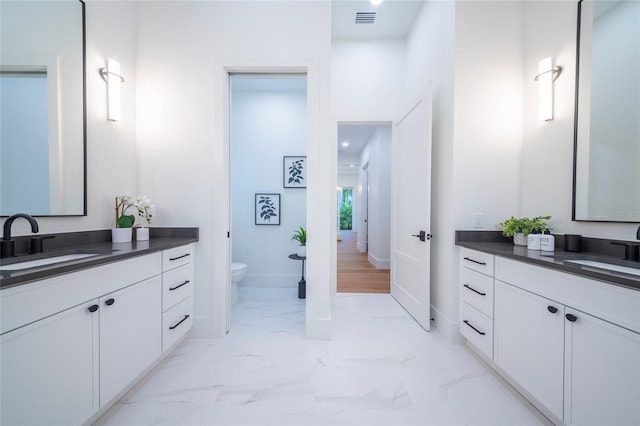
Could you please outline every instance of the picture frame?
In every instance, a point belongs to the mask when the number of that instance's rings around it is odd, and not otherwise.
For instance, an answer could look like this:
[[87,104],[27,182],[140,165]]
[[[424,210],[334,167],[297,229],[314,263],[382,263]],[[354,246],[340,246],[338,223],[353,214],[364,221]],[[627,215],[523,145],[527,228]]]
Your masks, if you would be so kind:
[[255,225],[280,225],[281,221],[281,216],[280,203],[281,199],[279,193],[255,193]]
[[306,156],[283,156],[283,188],[306,188],[306,173],[307,167]]

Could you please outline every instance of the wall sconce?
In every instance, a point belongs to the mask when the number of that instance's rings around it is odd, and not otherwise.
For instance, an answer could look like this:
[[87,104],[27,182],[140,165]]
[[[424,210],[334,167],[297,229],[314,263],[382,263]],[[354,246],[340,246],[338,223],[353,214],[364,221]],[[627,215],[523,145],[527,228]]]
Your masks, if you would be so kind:
[[125,80],[120,73],[120,65],[118,61],[111,59],[107,59],[107,68],[100,68],[100,74],[103,80],[107,83],[108,93],[108,120],[115,121],[121,120],[121,84],[125,82]]
[[553,65],[552,57],[548,57],[541,60],[538,65],[538,73],[535,77],[534,80],[539,82],[539,116],[541,121],[548,121],[553,120],[553,103],[554,99],[553,94],[553,82],[558,78],[562,71],[562,67]]

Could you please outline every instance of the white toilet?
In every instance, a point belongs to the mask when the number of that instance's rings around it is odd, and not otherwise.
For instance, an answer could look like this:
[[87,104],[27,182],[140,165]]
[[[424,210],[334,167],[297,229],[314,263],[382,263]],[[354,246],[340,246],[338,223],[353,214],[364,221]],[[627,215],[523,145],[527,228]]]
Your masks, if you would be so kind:
[[247,265],[242,263],[232,262],[231,269],[231,292],[230,299],[232,305],[237,304],[238,300],[238,284],[244,277],[247,271]]

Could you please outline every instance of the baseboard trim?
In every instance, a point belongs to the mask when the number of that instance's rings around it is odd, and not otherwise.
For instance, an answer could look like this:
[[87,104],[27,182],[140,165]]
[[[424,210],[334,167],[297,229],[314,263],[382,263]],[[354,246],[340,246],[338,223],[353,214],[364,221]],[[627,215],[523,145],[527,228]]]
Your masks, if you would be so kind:
[[431,324],[452,344],[461,344],[465,341],[459,331],[459,321],[452,321],[448,318],[432,305],[430,306],[431,320]]
[[271,288],[297,288],[301,275],[281,274],[275,274],[271,275],[265,274],[247,274],[242,281],[238,283],[238,287],[248,287]]
[[368,261],[377,269],[390,269],[390,259],[379,259],[375,256],[369,252],[368,257]]

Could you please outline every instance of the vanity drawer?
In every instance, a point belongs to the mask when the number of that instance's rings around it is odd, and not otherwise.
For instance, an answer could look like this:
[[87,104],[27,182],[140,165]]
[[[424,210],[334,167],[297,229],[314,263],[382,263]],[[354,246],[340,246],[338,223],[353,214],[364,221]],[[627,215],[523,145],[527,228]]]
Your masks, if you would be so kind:
[[193,322],[193,298],[187,298],[163,314],[162,335],[162,348],[163,352],[170,348],[191,329]]
[[193,260],[193,244],[188,245],[166,250],[163,251],[163,259],[162,263],[163,271],[167,271],[172,269],[192,262]]
[[462,271],[460,282],[460,291],[462,301],[476,308],[489,317],[493,318],[494,285],[494,281],[492,277],[474,271],[465,267]]
[[179,302],[193,295],[193,283],[194,277],[193,268],[193,264],[187,264],[163,273],[162,279],[163,289],[162,308],[163,312],[177,304]]
[[493,320],[466,303],[462,303],[462,313],[461,334],[475,347],[483,353],[492,360],[493,354]]
[[486,253],[468,249],[462,249],[461,254],[460,265],[479,272],[489,276],[494,276],[494,256]]

